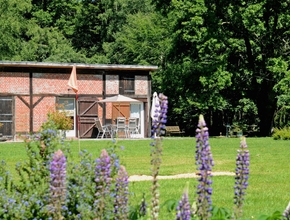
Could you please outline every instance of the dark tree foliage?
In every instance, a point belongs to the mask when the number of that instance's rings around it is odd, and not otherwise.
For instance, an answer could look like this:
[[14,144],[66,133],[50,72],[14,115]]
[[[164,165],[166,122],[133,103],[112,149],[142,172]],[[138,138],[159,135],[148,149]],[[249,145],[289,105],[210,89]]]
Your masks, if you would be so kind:
[[[186,112],[190,112],[190,117],[204,111],[216,133],[227,123],[232,123],[238,119],[248,124],[259,122],[260,131],[261,135],[265,136],[270,134],[277,105],[278,90],[273,89],[285,75],[287,70],[278,67],[288,60],[289,49],[288,45],[289,39],[289,16],[290,6],[289,1],[274,1],[270,0],[258,1],[219,1],[199,0],[197,1],[157,1],[156,5],[164,5],[169,9],[166,14],[175,13],[177,20],[174,30],[172,50],[168,55],[168,60],[165,80],[169,82],[164,84],[164,89],[171,89],[175,87],[176,91],[170,99],[175,99],[172,116],[182,124],[182,119],[187,124]],[[257,117],[250,117],[249,113],[255,114],[255,108],[257,108]],[[251,112],[250,106],[254,107]]]

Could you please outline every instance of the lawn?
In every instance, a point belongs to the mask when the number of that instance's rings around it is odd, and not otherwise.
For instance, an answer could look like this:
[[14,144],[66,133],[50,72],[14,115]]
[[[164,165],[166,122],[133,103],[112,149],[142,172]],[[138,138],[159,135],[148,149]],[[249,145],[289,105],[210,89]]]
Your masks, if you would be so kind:
[[[289,162],[290,154],[290,141],[274,140],[271,138],[248,138],[247,142],[250,152],[250,178],[244,208],[244,217],[256,219],[261,214],[271,215],[276,210],[283,212],[290,199],[290,166]],[[184,173],[191,173],[196,171],[194,155],[195,147],[195,138],[165,138],[163,150],[162,163],[160,171],[160,175],[170,175]],[[125,146],[124,150],[119,152],[121,163],[125,165],[129,175],[138,174],[150,175],[150,144],[151,140],[118,140],[117,146]],[[235,167],[235,159],[240,140],[237,138],[209,138],[215,164],[213,171],[234,171]],[[217,206],[232,209],[233,205],[233,193],[234,177],[228,176],[215,176],[213,179],[213,204]],[[169,199],[179,199],[187,180],[190,184],[190,201],[194,202],[195,188],[197,183],[196,179],[176,179],[174,180],[160,180],[160,197],[161,203]],[[5,160],[12,170],[16,163],[25,161],[26,159],[24,144],[12,142],[10,143],[0,143],[0,151],[1,159]],[[98,157],[101,149],[111,147],[113,144],[111,140],[81,140],[80,142],[76,141],[70,142],[73,160],[77,161],[79,149],[86,150],[91,153],[94,158]],[[143,182],[134,182],[130,183],[130,190],[131,194],[130,203],[135,204],[141,200],[143,192],[146,193],[147,203],[150,203],[150,191],[151,181]],[[162,207],[160,219],[174,219],[168,217],[168,213]]]

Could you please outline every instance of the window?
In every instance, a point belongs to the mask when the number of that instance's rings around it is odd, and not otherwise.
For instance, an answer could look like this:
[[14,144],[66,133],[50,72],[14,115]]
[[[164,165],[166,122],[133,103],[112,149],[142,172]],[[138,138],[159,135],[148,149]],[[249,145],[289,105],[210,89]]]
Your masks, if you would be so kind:
[[134,95],[135,93],[135,76],[131,74],[122,74],[121,76],[120,74],[119,89],[119,93],[123,95],[127,95],[129,94]]

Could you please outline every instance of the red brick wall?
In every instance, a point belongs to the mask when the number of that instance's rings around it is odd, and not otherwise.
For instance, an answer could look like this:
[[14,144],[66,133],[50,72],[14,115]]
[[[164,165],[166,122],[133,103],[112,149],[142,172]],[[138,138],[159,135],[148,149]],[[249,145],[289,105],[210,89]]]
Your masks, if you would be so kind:
[[[29,109],[20,99],[16,97],[15,100],[15,129],[16,133],[21,132],[29,132]],[[27,97],[22,97],[28,104],[29,102],[29,96],[25,96]]]
[[[15,127],[16,133],[29,132],[29,127],[30,123],[29,119],[30,115],[30,111],[28,107],[23,103],[24,102],[17,97],[15,99]],[[52,108],[54,109],[55,107],[55,97],[50,96],[52,97],[44,97],[41,102],[38,103],[33,110],[33,129],[35,132],[38,131],[42,123],[45,122],[48,111]],[[24,99],[28,104],[30,100],[29,96],[22,96],[23,100]],[[37,102],[40,97],[33,97],[33,103]]]
[[[43,122],[45,122],[47,118],[47,114],[51,109],[55,109],[55,97],[45,97],[41,102],[37,104],[33,110],[34,119],[33,122],[33,129],[34,131],[38,131]],[[33,101],[34,103],[41,97],[34,97]]]
[[[68,91],[69,87],[70,88],[67,84],[70,76],[70,74],[62,74],[42,73],[34,73],[33,76],[33,86],[34,94],[48,93],[59,94],[69,94],[74,92],[72,91]],[[79,90],[78,93],[81,94],[102,94],[103,87],[102,82],[102,76],[100,75],[87,74],[85,75],[77,75],[77,81]]]
[[107,75],[106,78],[106,93],[109,94],[118,94],[119,92],[119,76],[117,75]]
[[135,79],[135,94],[138,95],[147,95],[148,89],[148,77],[146,76],[136,76]]
[[28,94],[29,92],[29,73],[14,73],[0,72],[0,93],[9,93]]

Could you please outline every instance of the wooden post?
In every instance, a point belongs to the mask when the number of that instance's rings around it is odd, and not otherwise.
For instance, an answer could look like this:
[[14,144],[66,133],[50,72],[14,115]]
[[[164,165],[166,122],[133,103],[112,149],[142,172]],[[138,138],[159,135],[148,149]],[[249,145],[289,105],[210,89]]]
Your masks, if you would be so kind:
[[30,79],[29,84],[30,84],[29,87],[30,104],[29,107],[30,112],[29,117],[30,115],[29,120],[30,128],[29,130],[31,134],[33,131],[33,74],[31,71],[29,74],[29,81]]
[[[103,87],[102,95],[102,99],[105,99],[106,97],[106,72],[104,71],[102,71],[102,75]],[[102,118],[103,116],[102,121],[103,126],[106,122],[106,103],[103,103],[103,107]]]

